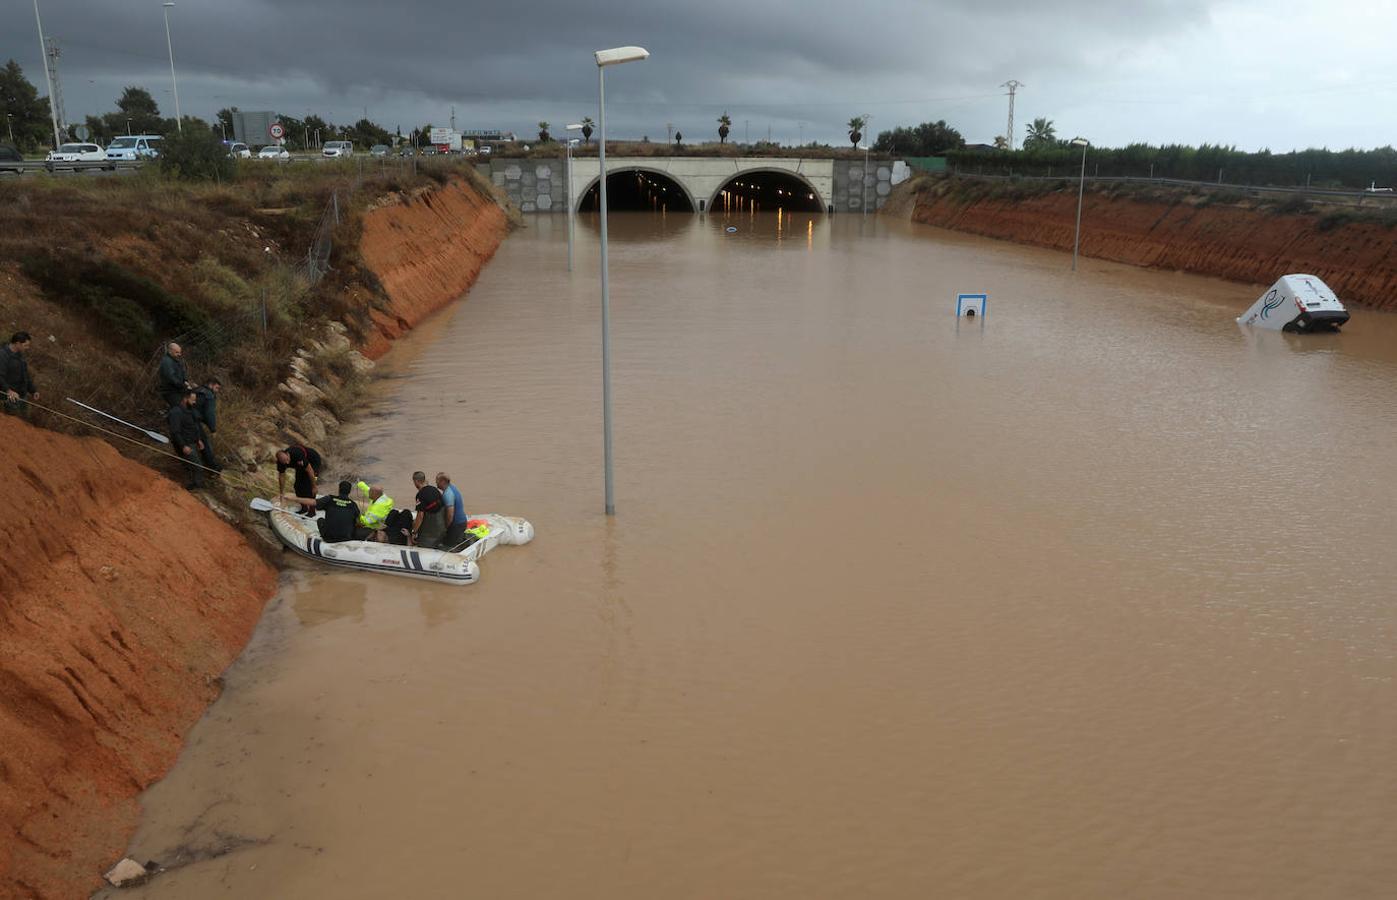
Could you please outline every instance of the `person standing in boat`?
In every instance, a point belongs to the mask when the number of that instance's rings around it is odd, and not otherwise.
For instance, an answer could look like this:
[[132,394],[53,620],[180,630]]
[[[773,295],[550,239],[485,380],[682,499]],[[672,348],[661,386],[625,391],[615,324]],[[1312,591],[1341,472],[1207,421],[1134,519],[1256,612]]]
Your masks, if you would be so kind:
[[171,407],[167,414],[167,424],[172,444],[185,460],[190,463],[189,489],[203,488],[203,467],[215,468],[211,453],[202,439],[202,430],[194,408],[196,400],[194,391],[187,391],[178,404]]
[[294,498],[312,515],[314,510],[322,510],[326,513],[319,523],[319,533],[321,540],[327,543],[335,543],[358,539],[355,532],[360,513],[358,505],[348,497],[353,486],[349,481],[341,481],[338,486],[338,496],[325,495],[317,499],[298,497]]
[[439,472],[436,476],[436,484],[442,495],[448,524],[444,537],[441,542],[441,548],[450,550],[464,543],[468,519],[462,494],[445,473]]
[[317,487],[318,472],[322,470],[322,460],[320,455],[315,449],[300,445],[293,445],[275,454],[278,476],[279,493],[285,497],[285,474],[289,469],[294,471],[294,493],[297,498],[315,500]]
[[417,512],[411,527],[411,537],[414,545],[430,548],[437,547],[445,533],[447,525],[447,516],[441,491],[433,485],[427,483],[425,472],[417,471],[412,476],[414,485],[417,489],[415,508]]

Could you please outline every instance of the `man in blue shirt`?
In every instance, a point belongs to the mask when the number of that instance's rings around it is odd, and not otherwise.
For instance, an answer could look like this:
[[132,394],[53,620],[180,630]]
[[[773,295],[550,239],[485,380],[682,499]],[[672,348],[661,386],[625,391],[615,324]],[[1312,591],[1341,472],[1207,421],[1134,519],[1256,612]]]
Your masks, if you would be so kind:
[[436,485],[442,493],[444,504],[448,517],[448,528],[440,545],[442,549],[451,550],[456,549],[465,541],[466,529],[468,519],[462,494],[459,489],[452,484],[450,478],[443,471],[436,474]]

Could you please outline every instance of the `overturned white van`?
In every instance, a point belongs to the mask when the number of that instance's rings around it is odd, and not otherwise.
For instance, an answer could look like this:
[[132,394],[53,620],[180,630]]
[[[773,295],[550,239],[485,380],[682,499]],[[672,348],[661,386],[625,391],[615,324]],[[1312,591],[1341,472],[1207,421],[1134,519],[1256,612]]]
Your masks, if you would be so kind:
[[1299,332],[1334,331],[1349,320],[1349,313],[1331,289],[1318,277],[1306,274],[1289,274],[1282,277],[1237,320],[1241,324],[1276,330]]

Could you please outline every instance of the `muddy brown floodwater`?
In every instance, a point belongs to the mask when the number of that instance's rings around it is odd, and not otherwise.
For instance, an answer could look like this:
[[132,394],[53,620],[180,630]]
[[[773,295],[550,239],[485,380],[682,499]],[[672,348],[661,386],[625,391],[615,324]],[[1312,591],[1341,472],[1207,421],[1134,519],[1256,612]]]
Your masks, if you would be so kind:
[[[1397,552],[1397,318],[1359,311],[1343,335],[1245,333],[1233,322],[1259,292],[1251,287],[1088,261],[1074,278],[1063,255],[857,216],[735,218],[631,215],[612,220],[617,518],[604,519],[595,228],[580,220],[577,272],[566,273],[563,222],[540,217],[506,242],[470,297],[395,349],[356,436],[364,464],[405,505],[413,468],[450,471],[474,510],[524,515],[538,528],[535,543],[486,556],[479,585],[464,588],[302,568],[293,573],[173,773],[145,795],[146,818],[131,855],[168,863],[201,858],[134,893],[146,897],[444,898],[1389,897],[1397,892]],[[951,311],[957,292],[989,292],[988,317],[958,322]]]

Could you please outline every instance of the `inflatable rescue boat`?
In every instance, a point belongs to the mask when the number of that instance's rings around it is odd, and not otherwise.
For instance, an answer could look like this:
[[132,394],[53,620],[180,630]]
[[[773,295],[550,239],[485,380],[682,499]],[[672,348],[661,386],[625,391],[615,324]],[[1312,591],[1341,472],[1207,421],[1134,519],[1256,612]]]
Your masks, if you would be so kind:
[[367,541],[326,542],[320,537],[319,526],[324,514],[320,512],[313,518],[282,508],[272,508],[267,511],[272,529],[284,544],[301,555],[337,566],[433,580],[459,585],[470,584],[479,580],[478,559],[499,545],[522,545],[530,542],[535,534],[532,526],[526,519],[495,514],[473,515],[470,519],[484,521],[489,533],[458,552]]

